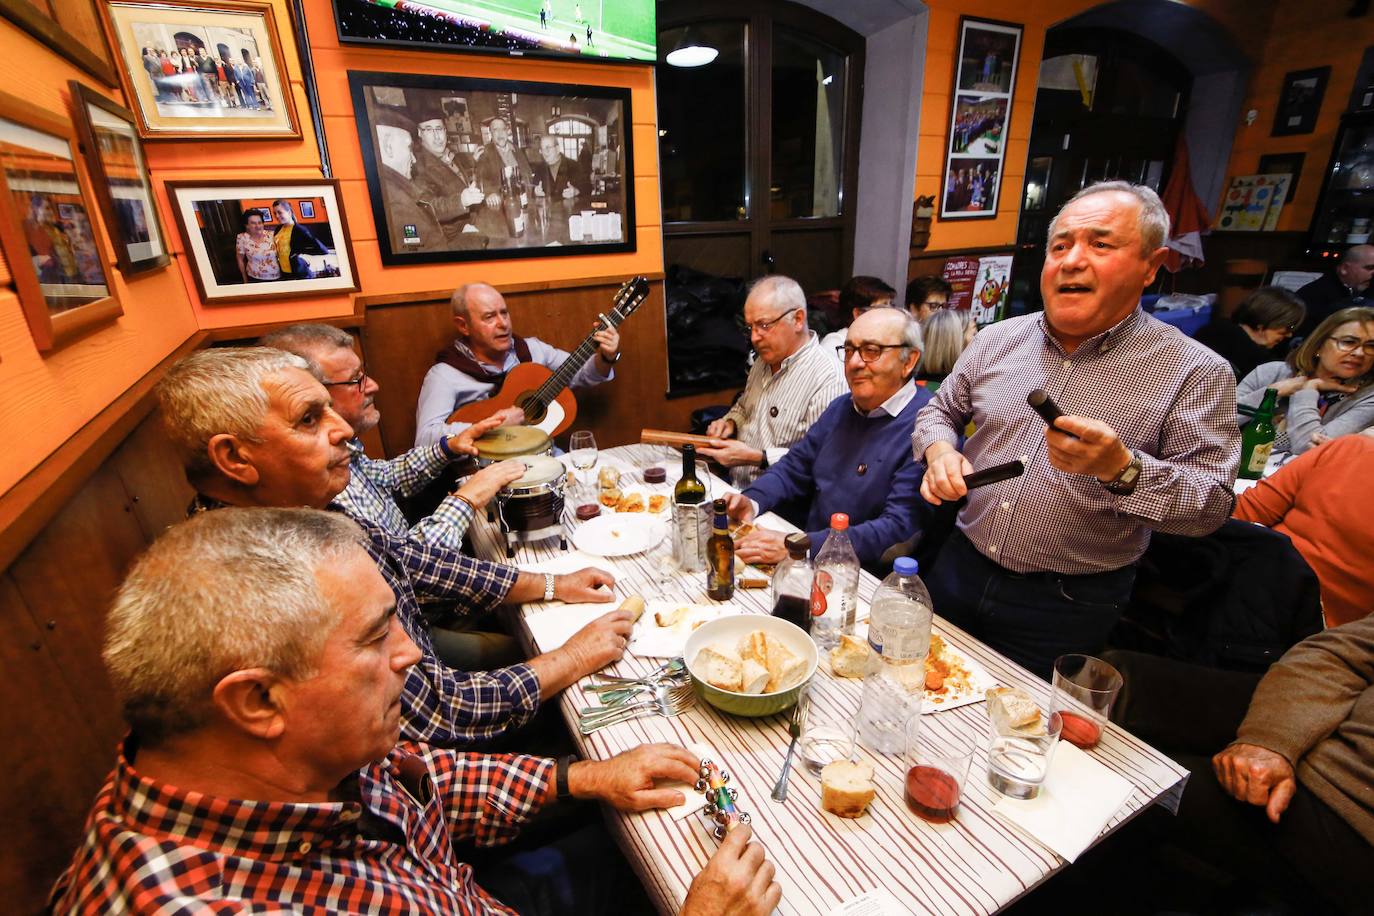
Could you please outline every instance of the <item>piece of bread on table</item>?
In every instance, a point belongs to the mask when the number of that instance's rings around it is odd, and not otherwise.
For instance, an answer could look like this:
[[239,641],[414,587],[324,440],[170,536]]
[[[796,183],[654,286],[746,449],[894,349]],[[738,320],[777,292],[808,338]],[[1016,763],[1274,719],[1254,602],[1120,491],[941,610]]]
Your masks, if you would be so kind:
[[681,606],[668,610],[660,610],[655,612],[655,621],[659,627],[669,627],[673,626],[683,619],[689,609],[685,606]]
[[625,513],[641,513],[645,511],[645,500],[643,494],[634,492],[624,494],[615,507],[615,511]]
[[695,667],[709,684],[720,689],[739,693],[742,683],[742,664],[739,657],[708,646],[702,649],[694,660]]
[[994,723],[1028,734],[1044,734],[1044,727],[1041,721],[1041,710],[1031,697],[1022,688],[999,687],[988,689],[985,693],[988,705],[988,712]]
[[835,761],[825,766],[821,772],[821,805],[822,809],[843,818],[860,818],[876,794],[873,782],[873,766],[865,762]]
[[634,595],[626,598],[619,607],[619,610],[625,610],[631,612],[633,622],[637,623],[644,613],[646,605],[644,599],[640,596]]
[[620,480],[620,474],[617,469],[609,466],[605,466],[600,469],[598,476],[598,480],[600,488],[605,489],[612,489],[618,487]]
[[605,507],[614,509],[618,505],[621,500],[623,495],[619,489],[611,488],[602,491],[599,496],[600,503]]
[[742,692],[746,694],[760,694],[764,692],[770,677],[768,670],[762,664],[751,658],[743,660],[741,681],[742,687]]
[[660,495],[650,495],[648,503],[648,511],[652,513],[660,513],[666,508],[667,500],[667,496],[659,494]]
[[851,635],[842,635],[839,643],[829,653],[832,671],[837,677],[852,678],[863,678],[867,672],[873,651],[867,641]]

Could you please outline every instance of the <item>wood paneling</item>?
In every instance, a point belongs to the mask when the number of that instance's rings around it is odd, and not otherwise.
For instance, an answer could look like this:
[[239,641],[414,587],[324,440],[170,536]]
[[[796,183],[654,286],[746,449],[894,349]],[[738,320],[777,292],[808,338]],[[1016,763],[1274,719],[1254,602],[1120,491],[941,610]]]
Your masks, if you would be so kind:
[[[416,404],[423,377],[434,361],[434,354],[453,340],[447,292],[440,291],[416,300],[369,305],[363,335],[363,347],[369,372],[381,386],[376,402],[383,416],[380,427],[385,453],[394,456],[414,446]],[[611,382],[577,394],[579,415],[575,427],[594,430],[598,443],[608,447],[637,441],[641,428],[675,424],[684,429],[690,409],[682,402],[664,402],[668,375],[661,355],[666,349],[662,280],[654,279],[650,298],[621,326],[623,357]],[[504,289],[517,334],[535,337],[570,351],[589,333],[597,314],[606,310],[621,280],[609,279],[596,284],[554,289]]]
[[168,527],[184,519],[194,491],[185,479],[181,462],[162,426],[159,415],[155,410],[134,431],[112,457],[111,464],[123,485],[128,504],[145,540],[150,542]]
[[61,637],[39,625],[9,576],[0,576],[0,707],[0,729],[6,737],[3,758],[5,778],[0,781],[0,805],[5,813],[5,828],[0,833],[0,897],[10,913],[37,913],[50,887],[71,857],[92,799],[113,762],[113,744],[97,738],[80,712],[83,704],[72,694],[52,652],[52,643]]

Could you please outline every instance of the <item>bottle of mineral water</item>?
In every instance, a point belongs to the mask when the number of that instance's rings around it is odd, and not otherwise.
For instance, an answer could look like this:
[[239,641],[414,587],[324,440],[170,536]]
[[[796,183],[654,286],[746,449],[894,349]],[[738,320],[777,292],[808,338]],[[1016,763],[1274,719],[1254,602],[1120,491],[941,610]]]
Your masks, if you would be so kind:
[[837,645],[841,634],[853,634],[855,625],[858,581],[860,565],[847,533],[849,521],[847,514],[836,513],[831,516],[831,527],[825,542],[815,559],[816,575],[811,597],[812,635],[820,651],[828,651]]
[[866,675],[858,717],[858,739],[873,752],[891,754],[903,754],[907,741],[906,724],[915,716],[919,716],[924,690],[924,660],[929,651],[932,614],[932,604],[928,591],[919,576],[917,560],[904,556],[896,561],[893,572],[876,589],[870,608],[869,640],[877,655],[877,661]]

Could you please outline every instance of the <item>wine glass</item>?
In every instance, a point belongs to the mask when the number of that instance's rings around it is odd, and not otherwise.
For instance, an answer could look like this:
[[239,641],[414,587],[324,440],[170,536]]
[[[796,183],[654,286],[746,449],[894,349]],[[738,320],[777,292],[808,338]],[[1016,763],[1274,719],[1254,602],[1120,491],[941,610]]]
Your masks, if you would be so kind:
[[[592,432],[587,430],[580,430],[572,433],[570,440],[570,458],[573,465],[579,472],[584,472],[594,467],[597,461],[597,446]],[[583,476],[579,473],[579,478]]]

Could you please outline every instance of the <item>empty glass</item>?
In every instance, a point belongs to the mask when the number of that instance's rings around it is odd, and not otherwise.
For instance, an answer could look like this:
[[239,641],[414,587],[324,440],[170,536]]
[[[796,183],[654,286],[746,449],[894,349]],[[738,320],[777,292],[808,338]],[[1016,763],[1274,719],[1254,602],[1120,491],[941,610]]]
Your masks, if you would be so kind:
[[990,730],[988,768],[988,780],[991,787],[1012,798],[1027,799],[1036,797],[1047,774],[1063,727],[1062,717],[1055,712],[1048,717],[1044,735],[1029,735],[1001,728],[994,723]]
[[[569,446],[569,455],[571,463],[578,470],[579,494],[577,499],[581,500],[586,496],[586,502],[595,503],[595,490],[585,478],[583,473],[596,466],[598,452],[593,433],[587,430],[578,430],[571,434]],[[590,496],[585,495],[590,488]]]
[[1096,746],[1106,725],[1114,701],[1123,684],[1123,677],[1112,665],[1098,658],[1079,654],[1068,654],[1056,659],[1053,669],[1050,712],[1059,712],[1063,720],[1062,738],[1083,749],[1090,749]]
[[837,760],[854,760],[855,737],[854,720],[856,710],[855,705],[831,680],[813,679],[809,686],[809,707],[798,742],[798,756],[811,772],[818,774],[824,766]]

